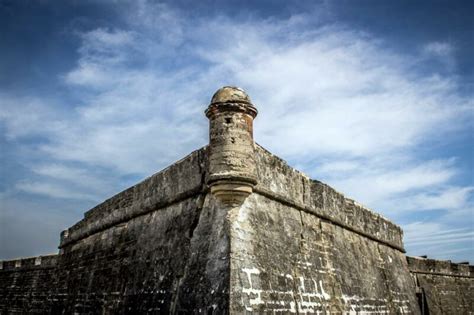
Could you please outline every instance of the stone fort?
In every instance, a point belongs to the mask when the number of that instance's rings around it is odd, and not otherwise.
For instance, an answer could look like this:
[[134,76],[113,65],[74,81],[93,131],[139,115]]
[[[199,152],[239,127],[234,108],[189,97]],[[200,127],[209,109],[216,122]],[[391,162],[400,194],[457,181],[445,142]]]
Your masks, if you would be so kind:
[[223,87],[215,93],[205,113],[210,123],[209,144],[158,173],[108,199],[85,213],[83,219],[61,233],[58,254],[0,262],[0,313],[94,314],[474,314],[474,266],[405,255],[400,227],[343,195],[322,182],[309,178],[253,141],[253,123],[257,110],[246,93],[239,88]]

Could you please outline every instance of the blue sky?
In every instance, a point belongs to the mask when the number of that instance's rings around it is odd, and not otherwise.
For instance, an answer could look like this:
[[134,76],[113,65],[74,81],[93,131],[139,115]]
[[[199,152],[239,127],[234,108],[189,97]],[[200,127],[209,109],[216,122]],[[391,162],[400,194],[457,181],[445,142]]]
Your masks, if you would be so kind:
[[405,232],[405,244],[409,254],[457,261],[474,259],[473,87],[474,81],[472,2],[450,1],[186,1],[161,2],[140,1],[0,1],[0,136],[1,146],[0,207],[0,259],[56,253],[60,231],[80,220],[84,212],[98,203],[154,173],[207,143],[207,120],[203,113],[214,91],[223,85],[238,85],[248,92],[259,110],[255,125],[255,140],[313,178],[323,181],[401,225]]

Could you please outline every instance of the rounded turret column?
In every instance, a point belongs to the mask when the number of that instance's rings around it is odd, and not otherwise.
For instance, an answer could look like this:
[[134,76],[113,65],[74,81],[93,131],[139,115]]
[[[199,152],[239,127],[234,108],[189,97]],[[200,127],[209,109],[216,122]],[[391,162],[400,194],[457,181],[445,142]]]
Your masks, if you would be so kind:
[[214,95],[209,106],[205,112],[210,121],[209,168],[207,183],[210,187],[211,193],[226,204],[234,204],[242,202],[251,192],[257,182],[253,135],[253,121],[257,114],[257,110],[246,93],[240,88],[227,86],[218,90]]

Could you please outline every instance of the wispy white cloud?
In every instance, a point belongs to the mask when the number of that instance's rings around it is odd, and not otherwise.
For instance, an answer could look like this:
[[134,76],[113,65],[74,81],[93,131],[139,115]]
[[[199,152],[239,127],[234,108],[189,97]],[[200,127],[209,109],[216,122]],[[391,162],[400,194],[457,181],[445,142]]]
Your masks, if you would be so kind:
[[133,55],[137,34],[131,31],[117,30],[111,30],[99,28],[85,33],[80,33],[79,37],[81,38],[82,44],[79,50],[81,57],[76,68],[65,75],[66,82],[70,84],[83,86],[96,89],[116,88],[124,79],[117,75],[123,68],[124,64],[126,64],[130,55]]
[[5,128],[5,134],[8,140],[13,140],[25,137],[51,136],[60,132],[64,126],[60,118],[67,117],[66,111],[58,107],[55,100],[42,100],[38,98],[30,97],[17,97],[11,96],[4,92],[0,92],[0,122]]
[[474,232],[472,227],[451,229],[442,223],[428,222],[421,222],[419,221],[404,225],[405,239],[408,250],[414,255],[421,255],[433,253],[435,257],[442,259],[449,259],[453,253],[463,253],[463,257],[474,258],[472,250],[474,243]]
[[451,44],[447,42],[443,41],[435,41],[424,44],[422,48],[422,53],[425,58],[435,60],[439,62],[443,65],[445,69],[450,71],[454,70],[456,65],[456,61],[454,57],[455,47]]
[[78,192],[72,187],[68,187],[63,185],[51,183],[44,181],[24,181],[16,184],[16,188],[21,191],[57,198],[74,199],[87,200],[98,201],[102,199],[98,196],[93,194],[89,194]]
[[[393,198],[398,198],[405,195],[407,203],[418,193],[423,190],[437,188],[449,182],[457,173],[453,160],[435,160],[420,162],[405,160],[407,159],[381,161],[368,158],[360,162],[357,169],[345,170],[338,172],[326,172],[321,174],[331,183],[344,191],[350,192],[356,198],[371,205],[382,207],[386,212],[399,211],[401,206],[399,202],[394,202]],[[415,203],[410,205],[409,210],[413,209]],[[466,190],[467,194],[471,190]],[[409,197],[405,194],[409,192]],[[389,208],[394,205],[394,209]],[[423,199],[420,195],[419,200]]]
[[44,165],[33,166],[32,171],[37,174],[44,176],[50,179],[61,181],[94,191],[98,193],[108,193],[109,191],[103,189],[109,185],[110,185],[110,181],[99,178],[97,173],[96,175],[91,174],[91,170],[82,168],[74,167],[58,164],[42,164]]
[[424,45],[423,49],[426,53],[431,54],[435,56],[442,57],[451,56],[452,52],[453,54],[454,47],[450,44],[446,42],[442,42],[436,41],[435,42],[431,42]]
[[470,202],[469,199],[472,194],[474,187],[467,186],[469,187],[447,187],[428,192],[424,191],[410,196],[396,199],[396,203],[398,204],[398,209],[404,211],[437,210],[454,210],[461,209],[468,206]]
[[132,45],[134,42],[133,38],[135,33],[131,31],[117,30],[110,30],[102,28],[97,28],[97,29],[81,34],[81,36],[87,44],[81,46],[80,50],[83,54],[86,51],[96,51],[101,53],[105,58],[108,52],[117,53],[113,48],[117,47],[122,48]]

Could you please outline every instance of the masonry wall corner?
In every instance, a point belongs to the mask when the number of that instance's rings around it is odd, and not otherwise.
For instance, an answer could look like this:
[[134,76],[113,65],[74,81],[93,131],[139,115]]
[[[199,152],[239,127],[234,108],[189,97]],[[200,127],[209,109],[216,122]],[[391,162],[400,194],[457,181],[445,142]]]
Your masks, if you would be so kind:
[[405,256],[401,228],[323,183],[309,178],[253,141],[253,121],[258,112],[243,89],[224,87],[215,94],[206,112],[210,125],[210,143],[160,172],[125,190],[86,212],[83,219],[62,233],[59,254],[0,262],[0,313],[103,314],[472,314],[474,310],[474,279],[472,266]]

